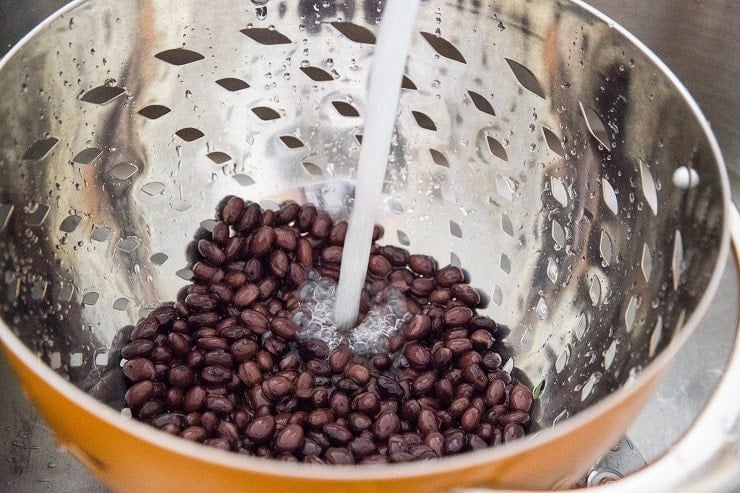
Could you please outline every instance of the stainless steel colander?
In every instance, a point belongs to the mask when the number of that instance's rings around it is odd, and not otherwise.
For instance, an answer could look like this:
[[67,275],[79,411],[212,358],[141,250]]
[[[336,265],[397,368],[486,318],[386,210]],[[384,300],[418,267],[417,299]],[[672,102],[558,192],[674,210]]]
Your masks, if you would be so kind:
[[307,491],[388,488],[433,491],[456,485],[490,484],[509,487],[547,487],[571,484],[620,436],[700,316],[718,280],[728,245],[728,185],[718,148],[694,102],[661,63],[623,31],[576,1],[425,1],[416,22],[378,220],[386,229],[385,241],[462,266],[487,297],[487,313],[508,329],[506,355],[539,394],[534,426],[540,432],[522,443],[423,464],[369,468],[307,468],[230,455],[157,433],[117,415],[123,394],[118,332],[161,303],[175,299],[192,274],[188,247],[199,227],[209,229],[217,203],[231,193],[274,207],[282,200],[313,201],[337,217],[346,217],[352,205],[354,171],[361,143],[366,88],[382,1],[312,1],[228,2],[100,0],[74,3],[33,32],[0,64],[0,206],[2,339],[24,384],[60,438],[105,481],[120,489],[236,488],[248,483],[273,492],[299,486]]

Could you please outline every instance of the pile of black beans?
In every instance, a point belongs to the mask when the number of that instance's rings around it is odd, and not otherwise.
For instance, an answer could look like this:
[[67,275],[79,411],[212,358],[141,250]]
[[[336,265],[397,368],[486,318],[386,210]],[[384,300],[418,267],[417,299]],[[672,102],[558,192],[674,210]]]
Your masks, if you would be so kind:
[[480,294],[465,281],[462,269],[452,266],[438,268],[435,259],[393,246],[380,246],[375,243],[384,232],[376,226],[360,317],[389,289],[403,293],[408,314],[399,331],[388,336],[384,353],[356,355],[346,343],[331,349],[320,339],[304,339],[292,316],[303,305],[297,290],[308,280],[310,268],[323,277],[337,281],[347,222],[337,222],[311,204],[284,203],[278,210],[263,210],[259,204],[231,196],[223,202],[209,238],[198,241],[199,261],[192,267],[194,278],[181,301],[157,308],[130,330],[130,341],[121,351],[123,373],[129,386],[124,398],[134,417],[166,432],[218,448],[263,457],[322,464],[371,464],[423,460],[494,446],[524,436],[533,402],[532,391],[501,368],[502,358],[493,348],[499,332],[493,319],[475,313],[481,302]]

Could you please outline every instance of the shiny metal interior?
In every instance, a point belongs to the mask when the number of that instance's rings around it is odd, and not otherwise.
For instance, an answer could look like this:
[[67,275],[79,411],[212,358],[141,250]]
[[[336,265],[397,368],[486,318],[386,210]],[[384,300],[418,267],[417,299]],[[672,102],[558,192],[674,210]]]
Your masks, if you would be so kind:
[[[724,177],[694,111],[663,72],[627,38],[576,5],[564,1],[506,2],[424,2],[415,28],[379,221],[386,229],[384,241],[463,266],[489,301],[485,311],[509,330],[505,351],[540,394],[537,424],[545,427],[574,415],[630,381],[673,340],[692,316],[718,266],[724,219]],[[0,310],[4,322],[44,360],[78,386],[116,407],[121,396],[117,332],[163,301],[174,300],[190,276],[190,244],[224,195],[237,194],[271,207],[284,199],[318,202],[339,217],[348,214],[361,136],[365,88],[380,11],[378,2],[273,2],[261,7],[225,1],[207,9],[199,2],[82,2],[50,22],[6,61],[0,79],[0,168],[6,176],[0,185],[0,236],[3,242]]]

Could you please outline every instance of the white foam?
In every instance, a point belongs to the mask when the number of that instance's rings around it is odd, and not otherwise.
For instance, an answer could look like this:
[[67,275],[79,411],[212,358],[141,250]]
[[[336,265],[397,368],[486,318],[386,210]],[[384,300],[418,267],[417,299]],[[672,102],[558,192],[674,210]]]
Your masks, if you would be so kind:
[[332,349],[343,343],[347,343],[355,354],[383,353],[387,351],[387,340],[390,335],[397,331],[408,316],[402,293],[389,289],[377,298],[361,323],[350,329],[344,329],[337,326],[334,316],[336,305],[336,284],[329,279],[319,278],[320,279],[307,282],[301,289],[298,296],[302,299],[298,309],[293,312],[292,318],[298,329],[298,339],[303,341],[313,338],[321,339]]

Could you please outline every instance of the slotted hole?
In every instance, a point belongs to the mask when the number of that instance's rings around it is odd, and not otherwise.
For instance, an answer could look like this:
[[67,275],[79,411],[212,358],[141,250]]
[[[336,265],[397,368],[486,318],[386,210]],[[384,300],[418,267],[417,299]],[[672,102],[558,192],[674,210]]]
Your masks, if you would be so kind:
[[210,233],[212,233],[216,223],[216,219],[207,219],[200,222],[200,227],[204,230]]
[[26,219],[26,224],[30,226],[39,226],[43,224],[47,217],[50,209],[49,205],[42,204],[38,204],[36,208],[31,212],[27,214]]
[[662,338],[662,332],[663,326],[662,317],[658,316],[657,320],[652,332],[650,339],[649,345],[648,356],[652,358],[656,354],[657,350]]
[[505,59],[515,77],[521,86],[538,96],[544,99],[545,98],[545,94],[536,76],[532,73],[530,69],[520,63],[506,57]]
[[233,179],[240,185],[244,187],[247,187],[253,185],[256,181],[249,176],[250,175],[242,174],[235,174],[234,176],[233,174]]
[[439,151],[435,149],[430,149],[430,153],[434,163],[440,166],[449,168],[450,165],[445,155]]
[[60,140],[54,137],[50,137],[48,138],[40,139],[36,141],[27,149],[22,157],[22,160],[33,161],[39,161],[46,157],[56,146]]
[[169,257],[165,254],[161,252],[159,252],[154,254],[150,257],[150,261],[154,264],[159,266],[163,264],[167,261]]
[[422,36],[439,55],[448,59],[462,63],[466,63],[465,59],[458,49],[451,43],[447,40],[435,34],[426,32],[421,32]]
[[602,292],[602,287],[601,282],[598,276],[594,275],[591,278],[589,286],[589,296],[591,300],[593,306],[597,306],[601,302]]
[[616,194],[612,186],[606,179],[607,178],[602,178],[601,182],[602,184],[603,199],[606,206],[613,214],[618,215],[618,202]]
[[64,219],[61,223],[59,229],[63,232],[68,233],[72,233],[78,226],[83,217],[73,214]]
[[596,373],[591,374],[581,390],[581,401],[585,401],[591,394],[600,379],[601,375],[599,372],[594,372]]
[[127,237],[127,238],[119,240],[117,247],[120,250],[126,253],[131,253],[135,251],[139,247],[141,242],[138,238],[132,237]]
[[159,182],[149,182],[142,186],[141,190],[148,195],[152,196],[161,195],[165,191],[166,187],[163,183]]
[[203,55],[197,52],[183,48],[174,48],[176,49],[171,49],[160,52],[154,55],[157,58],[167,63],[174,65],[179,66],[195,62],[205,58]]
[[332,104],[338,113],[343,116],[348,117],[359,117],[360,115],[357,109],[352,105],[348,103],[341,101],[332,101]]
[[404,75],[402,81],[402,89],[414,90],[418,90],[416,85],[408,76]]
[[186,142],[191,142],[201,138],[205,135],[203,132],[198,129],[191,127],[186,127],[176,131],[175,134],[181,139]]
[[557,221],[553,220],[551,230],[551,235],[556,244],[561,248],[566,246],[566,236],[565,231],[562,225]]
[[286,36],[274,29],[262,28],[246,28],[239,31],[256,42],[263,45],[271,45],[290,44],[292,41]]
[[545,141],[549,149],[560,157],[564,157],[565,155],[563,144],[560,138],[550,129],[542,125],[542,130]]
[[671,265],[672,269],[673,289],[677,290],[680,283],[681,276],[683,272],[684,254],[681,231],[676,230],[675,232],[673,252]]
[[304,146],[304,144],[301,140],[296,137],[288,135],[284,135],[279,137],[285,146],[291,149],[299,148]]
[[129,302],[130,301],[126,298],[119,298],[114,301],[113,305],[113,309],[120,311],[124,311],[128,308]]
[[11,216],[15,208],[13,204],[7,203],[2,203],[0,206],[0,231],[4,230],[7,226],[9,222]]
[[81,101],[99,105],[104,105],[117,98],[125,93],[125,89],[121,87],[104,85],[94,88],[84,93],[80,98]]
[[600,253],[603,261],[605,265],[609,265],[612,263],[613,247],[611,238],[605,230],[602,230],[600,240]]
[[154,104],[145,107],[138,111],[139,114],[149,119],[154,120],[158,119],[170,112],[171,110],[167,107],[163,105]]
[[228,77],[226,78],[222,78],[214,81],[223,88],[231,92],[235,92],[243,90],[249,88],[250,86],[247,82],[241,79],[232,77]]
[[361,134],[357,134],[355,135],[355,139],[361,146],[363,139],[363,135]]
[[182,279],[186,281],[190,281],[193,277],[193,271],[187,268],[184,268],[182,269],[177,270],[175,274]]
[[72,161],[75,163],[86,165],[92,162],[102,155],[102,149],[91,147],[93,148],[87,148],[81,151],[73,157]]
[[509,202],[513,202],[513,190],[509,181],[505,178],[501,176],[497,176],[496,178],[497,192],[501,197]]
[[629,333],[632,331],[636,317],[638,306],[638,302],[637,297],[633,295],[630,300],[625,311],[624,319],[626,332]]
[[67,303],[71,301],[75,291],[74,285],[64,283],[59,286],[56,297],[56,301],[61,302]]
[[110,236],[112,232],[110,228],[102,226],[95,225],[91,234],[91,240],[102,242],[106,241]]
[[501,288],[497,285],[496,285],[493,290],[491,297],[491,301],[493,301],[496,305],[501,306],[501,305],[503,301],[503,294]]
[[31,289],[31,298],[36,301],[43,300],[46,296],[48,286],[48,282],[43,280],[39,280],[34,282]]
[[554,285],[557,281],[559,274],[559,268],[557,263],[555,259],[551,257],[548,260],[547,271],[547,275],[550,280]]
[[560,178],[555,177],[551,177],[550,182],[552,195],[555,200],[560,203],[563,207],[567,207],[568,203],[568,194],[565,186]]
[[511,220],[507,214],[502,214],[501,219],[501,227],[504,233],[506,233],[508,236],[513,237],[513,226]]
[[221,151],[214,151],[206,154],[209,159],[216,164],[220,165],[225,163],[231,160],[233,158],[228,154]]
[[20,293],[20,279],[16,278],[12,278],[10,279],[6,278],[6,299],[9,303],[13,303],[19,297]]
[[268,121],[278,119],[282,116],[277,112],[277,111],[271,108],[263,106],[259,106],[251,109],[252,112],[259,118],[264,121]]
[[409,237],[405,232],[401,230],[397,230],[397,236],[399,243],[403,246],[410,246],[411,243]]
[[405,212],[405,208],[403,204],[397,199],[390,199],[388,202],[388,208],[391,213],[398,215],[403,215]]
[[590,134],[600,143],[602,147],[608,151],[611,150],[610,142],[606,128],[602,120],[596,111],[588,105],[581,102],[579,102],[580,109]]
[[118,164],[111,168],[109,172],[112,177],[119,180],[125,180],[133,176],[138,171],[138,167],[135,164],[126,162],[118,163]]
[[473,91],[468,91],[468,94],[477,109],[482,112],[490,115],[495,117],[495,111],[491,104],[485,97],[478,93]]
[[450,220],[449,223],[449,230],[451,235],[458,238],[462,238],[463,236],[461,227],[457,222]]
[[650,250],[646,242],[643,246],[643,249],[641,261],[641,269],[645,280],[647,283],[650,279],[652,271],[652,255]]
[[330,24],[348,39],[355,42],[365,44],[373,44],[377,41],[375,35],[367,29],[354,23],[335,21]]
[[88,292],[83,295],[82,302],[82,304],[90,306],[92,306],[96,304],[99,298],[99,293],[95,292]]
[[490,136],[486,137],[488,147],[492,154],[500,159],[505,160],[503,161],[508,161],[508,157],[505,149],[501,143],[496,139]]
[[320,167],[313,163],[309,162],[302,162],[302,165],[304,168],[310,175],[315,176],[319,176],[323,175],[323,171]]
[[582,340],[588,328],[588,319],[585,312],[581,314],[581,315],[574,331],[577,339]]
[[418,125],[423,128],[428,130],[435,131],[438,129],[432,119],[427,115],[421,112],[417,111],[412,111],[412,114]]
[[653,177],[646,164],[640,161],[640,171],[643,194],[649,207],[656,217],[658,213],[658,200],[656,186]]
[[330,73],[319,67],[313,66],[306,66],[304,67],[300,67],[300,70],[304,72],[308,77],[317,82],[323,82],[335,80]]
[[459,257],[455,252],[451,252],[450,255],[450,265],[460,268],[462,267],[462,263]]
[[561,373],[565,368],[570,358],[570,346],[566,344],[566,346],[556,360],[554,365],[556,373]]
[[502,253],[500,256],[500,261],[499,265],[501,270],[507,274],[510,274],[511,268],[511,263],[510,259],[506,254]]

